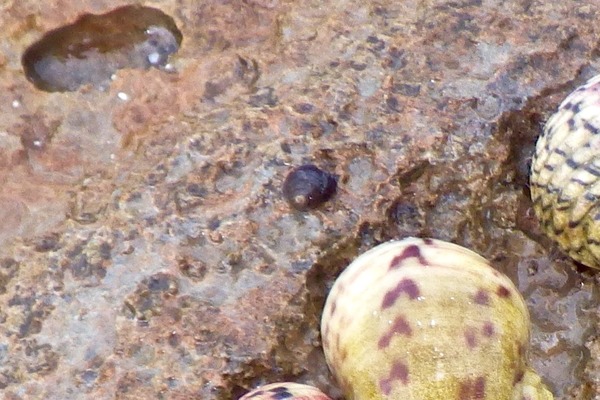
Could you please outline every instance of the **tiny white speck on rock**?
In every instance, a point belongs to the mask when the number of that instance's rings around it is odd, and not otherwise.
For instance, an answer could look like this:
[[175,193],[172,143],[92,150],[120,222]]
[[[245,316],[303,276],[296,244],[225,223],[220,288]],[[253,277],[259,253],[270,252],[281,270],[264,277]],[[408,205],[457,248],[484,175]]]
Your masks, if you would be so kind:
[[125,101],[129,100],[129,97],[127,93],[123,92],[118,92],[117,96],[120,100]]

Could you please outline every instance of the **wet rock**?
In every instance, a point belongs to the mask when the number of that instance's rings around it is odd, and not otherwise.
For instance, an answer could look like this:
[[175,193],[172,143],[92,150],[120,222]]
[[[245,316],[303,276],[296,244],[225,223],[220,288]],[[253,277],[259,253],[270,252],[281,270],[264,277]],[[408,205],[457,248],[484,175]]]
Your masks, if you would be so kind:
[[[177,73],[165,73],[158,68],[120,70],[105,90],[78,90],[57,95],[41,92],[24,77],[20,55],[37,37],[86,11],[102,13],[119,6],[115,0],[70,2],[9,1],[0,16],[0,250],[0,386],[3,398],[69,399],[76,395],[94,399],[187,398],[230,400],[263,383],[286,380],[315,384],[336,400],[343,397],[324,364],[318,326],[324,299],[334,278],[359,253],[383,241],[408,235],[429,236],[452,241],[478,251],[514,280],[527,299],[533,320],[531,360],[559,399],[591,400],[600,393],[597,339],[599,298],[597,276],[565,258],[541,233],[527,194],[528,154],[545,121],[566,94],[600,70],[596,57],[600,32],[597,6],[593,0],[554,2],[508,1],[436,1],[423,8],[419,2],[310,0],[303,3],[275,1],[160,1],[161,9],[176,20],[186,38],[178,53]],[[293,212],[280,190],[291,166],[303,165],[309,159],[338,178],[336,197],[314,212]],[[123,50],[145,68],[146,57]],[[90,85],[105,86],[106,75]]]

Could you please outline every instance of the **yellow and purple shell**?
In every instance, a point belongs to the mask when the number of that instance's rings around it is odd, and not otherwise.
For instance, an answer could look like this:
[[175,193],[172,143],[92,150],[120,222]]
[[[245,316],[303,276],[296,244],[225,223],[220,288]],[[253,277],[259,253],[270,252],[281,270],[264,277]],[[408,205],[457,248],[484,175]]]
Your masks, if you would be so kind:
[[283,382],[266,385],[258,388],[246,394],[238,400],[331,400],[330,398],[317,389],[311,386],[289,382]]
[[327,299],[321,325],[323,347],[328,365],[348,400],[372,400],[387,399],[420,400],[457,399],[464,400],[549,400],[554,398],[527,363],[530,329],[529,313],[522,297],[509,278],[492,268],[486,260],[477,254],[460,246],[438,240],[410,238],[384,243],[359,256],[337,279]]
[[555,114],[549,119],[537,143],[530,176],[531,193],[534,209],[546,234],[555,241],[572,259],[594,268],[600,268],[600,81],[600,75],[593,78],[570,94],[562,103]]

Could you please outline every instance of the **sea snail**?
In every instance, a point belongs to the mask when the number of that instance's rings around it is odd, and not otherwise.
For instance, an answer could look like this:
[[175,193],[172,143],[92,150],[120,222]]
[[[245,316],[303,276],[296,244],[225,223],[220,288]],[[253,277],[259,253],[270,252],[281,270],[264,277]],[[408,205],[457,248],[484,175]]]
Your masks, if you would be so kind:
[[[384,243],[359,256],[336,280],[326,301],[321,324],[321,334],[326,360],[347,400],[371,400],[390,399],[413,400],[553,400],[552,395],[535,372],[527,364],[530,328],[529,314],[523,298],[509,278],[497,271],[481,256],[460,246],[438,240],[410,238]],[[242,399],[264,400],[269,399],[324,399],[320,394],[279,397],[258,396],[252,392]]]
[[284,382],[282,383],[276,383],[263,386],[248,393],[238,400],[321,400],[332,400],[319,390],[311,386],[289,382]]
[[590,267],[600,268],[600,74],[577,89],[566,98],[559,107],[557,112],[549,119],[537,143],[530,176],[531,193],[534,209],[544,231],[573,259]]
[[287,176],[283,184],[283,193],[285,198],[294,209],[301,211],[307,211],[318,207],[330,199],[335,194],[337,187],[337,182],[335,176],[311,164],[306,164],[293,169]]

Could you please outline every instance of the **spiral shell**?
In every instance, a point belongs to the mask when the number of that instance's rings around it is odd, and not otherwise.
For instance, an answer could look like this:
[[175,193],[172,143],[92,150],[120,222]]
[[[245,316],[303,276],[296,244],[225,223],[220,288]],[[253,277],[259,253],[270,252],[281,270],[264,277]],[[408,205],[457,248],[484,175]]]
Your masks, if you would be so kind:
[[301,211],[307,211],[318,207],[330,199],[335,194],[337,187],[337,181],[333,175],[311,164],[306,164],[292,170],[287,176],[283,184],[283,192],[284,196],[290,205],[295,209]]
[[330,398],[317,389],[311,386],[288,382],[283,382],[266,385],[258,388],[242,396],[239,400],[304,400],[331,400]]
[[570,94],[562,103],[555,114],[549,119],[537,143],[530,176],[531,194],[535,211],[546,234],[558,243],[567,254],[577,261],[594,268],[600,268],[600,179],[600,75],[593,78]]
[[405,400],[473,399],[500,400],[552,400],[552,396],[527,364],[530,324],[529,315],[524,300],[509,278],[492,268],[484,258],[460,246],[438,240],[409,238],[404,240],[384,243],[361,255],[337,279],[327,299],[321,325],[323,345],[327,362],[348,400],[400,399]]

